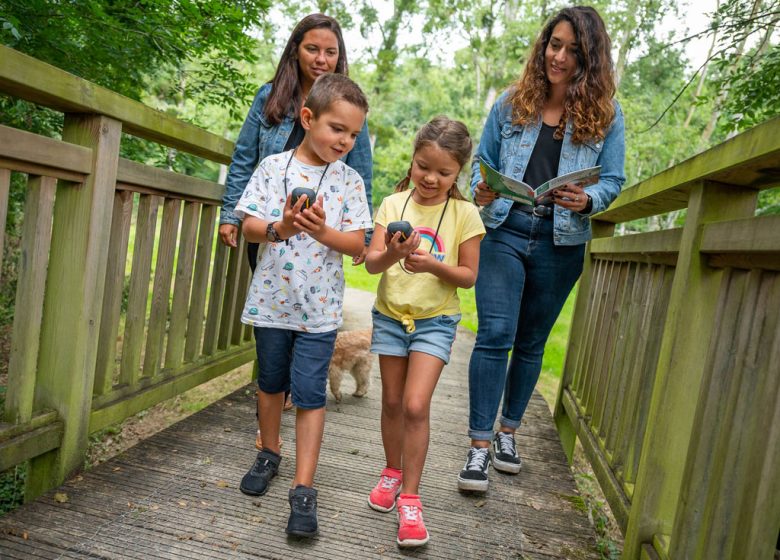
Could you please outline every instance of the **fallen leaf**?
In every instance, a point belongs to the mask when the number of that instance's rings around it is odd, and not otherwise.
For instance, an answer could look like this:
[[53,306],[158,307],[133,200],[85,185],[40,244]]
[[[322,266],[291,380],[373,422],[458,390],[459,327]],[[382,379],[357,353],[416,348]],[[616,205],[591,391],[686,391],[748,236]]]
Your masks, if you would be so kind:
[[116,472],[121,470],[121,467],[113,467],[112,470],[112,472]]
[[23,531],[22,536],[23,540],[28,540],[28,533],[27,531]]
[[183,507],[187,507],[187,502],[183,500],[181,500],[177,502],[179,506]]
[[210,505],[206,502],[204,501],[200,501],[201,505],[205,507],[209,506]]
[[220,488],[228,488],[229,486],[229,484],[224,480],[219,480],[216,482],[216,486]]
[[229,427],[225,427],[223,431],[226,432],[232,432],[232,429]]
[[349,452],[349,453],[353,455],[357,455],[359,452],[359,450],[358,449],[354,449]]
[[65,493],[59,492],[54,494],[54,500],[59,503],[67,503],[69,500],[69,496]]
[[260,507],[261,507],[262,502],[258,500],[256,500],[252,502],[252,505],[259,508]]
[[486,500],[479,500],[473,505],[478,508],[479,508],[483,507],[486,503]]

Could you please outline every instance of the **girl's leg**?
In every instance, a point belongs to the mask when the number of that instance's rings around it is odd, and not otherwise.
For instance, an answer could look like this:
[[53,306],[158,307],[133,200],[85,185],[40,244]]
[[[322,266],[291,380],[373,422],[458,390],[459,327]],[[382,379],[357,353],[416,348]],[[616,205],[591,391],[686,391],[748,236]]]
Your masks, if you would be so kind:
[[386,459],[386,466],[402,471],[402,459],[404,440],[404,418],[403,399],[409,361],[407,357],[379,355],[379,359],[382,387],[381,433]]
[[401,494],[419,494],[419,485],[428,449],[430,433],[430,406],[433,393],[445,363],[439,358],[425,353],[412,351],[409,356],[403,399],[404,438],[403,445],[403,464],[404,474]]

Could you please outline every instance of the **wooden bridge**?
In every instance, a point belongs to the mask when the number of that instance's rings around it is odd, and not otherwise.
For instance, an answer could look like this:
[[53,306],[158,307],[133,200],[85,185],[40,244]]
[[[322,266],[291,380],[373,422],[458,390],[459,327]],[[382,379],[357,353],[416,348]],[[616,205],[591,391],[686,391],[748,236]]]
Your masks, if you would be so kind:
[[[119,158],[123,132],[221,163],[229,163],[232,143],[9,49],[0,46],[0,91],[65,113],[61,141],[0,126],[0,229],[3,233],[11,181],[25,181],[26,197],[4,423],[0,424],[0,470],[27,463],[26,506],[0,519],[1,556],[26,558],[131,557],[395,557],[392,516],[376,517],[362,504],[380,463],[376,387],[368,400],[350,400],[329,412],[321,472],[323,534],[312,546],[284,540],[281,528],[286,509],[283,493],[265,497],[259,506],[236,491],[235,483],[251,461],[251,400],[240,391],[100,467],[78,475],[90,434],[254,359],[251,332],[237,320],[249,279],[243,245],[233,252],[214,241],[221,189],[217,184]],[[465,444],[464,357],[453,360],[437,393],[433,421],[435,434],[425,481],[433,539],[426,548],[408,555],[435,558],[593,558],[593,534],[572,503],[576,493],[560,447],[570,456],[576,437],[581,441],[625,536],[624,558],[772,558],[780,523],[780,317],[780,216],[755,216],[757,192],[780,184],[780,130],[775,119],[624,191],[609,210],[597,216],[580,286],[553,429],[538,397],[519,443],[528,450],[525,471],[518,477],[497,477],[487,500],[457,494],[451,479],[461,464]],[[632,235],[615,235],[615,225],[684,208],[683,227]],[[468,336],[459,336],[458,353],[468,355]],[[292,417],[286,417],[284,430],[290,442]]]

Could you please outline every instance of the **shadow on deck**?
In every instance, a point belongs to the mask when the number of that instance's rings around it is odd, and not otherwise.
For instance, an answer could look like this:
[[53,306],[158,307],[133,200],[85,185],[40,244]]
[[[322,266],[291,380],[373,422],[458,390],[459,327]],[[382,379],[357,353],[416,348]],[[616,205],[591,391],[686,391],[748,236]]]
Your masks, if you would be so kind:
[[[325,434],[318,472],[320,536],[310,541],[288,540],[284,532],[288,511],[286,491],[294,471],[294,413],[283,414],[284,459],[278,477],[267,495],[257,499],[239,493],[238,482],[254,459],[254,401],[251,387],[242,389],[162,431],[102,465],[76,476],[41,498],[0,519],[0,556],[5,559],[56,558],[232,559],[239,558],[477,558],[595,558],[595,536],[586,516],[575,508],[570,498],[578,494],[546,403],[535,393],[517,440],[525,463],[519,476],[509,476],[490,470],[491,486],[487,496],[460,494],[456,487],[456,476],[465,458],[468,408],[467,370],[474,334],[461,329],[449,364],[434,395],[431,424],[431,443],[421,489],[431,541],[422,549],[401,552],[395,545],[396,515],[376,513],[366,505],[366,498],[384,463],[379,427],[380,393],[379,371],[375,364],[370,392],[363,400],[346,394],[353,386],[351,377],[345,381],[345,397],[340,405],[329,396]],[[370,299],[362,293],[349,291],[346,328],[356,328],[369,322]]]

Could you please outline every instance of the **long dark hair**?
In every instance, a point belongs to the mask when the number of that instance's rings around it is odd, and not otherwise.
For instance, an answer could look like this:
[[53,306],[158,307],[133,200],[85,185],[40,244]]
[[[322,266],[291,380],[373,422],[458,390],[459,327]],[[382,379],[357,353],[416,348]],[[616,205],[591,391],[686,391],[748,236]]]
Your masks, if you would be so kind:
[[[430,145],[435,145],[443,151],[451,155],[460,166],[458,174],[469,160],[472,152],[472,141],[468,129],[465,124],[441,115],[434,118],[423,126],[416,135],[413,148],[413,155],[421,149]],[[401,192],[407,190],[410,182],[411,167],[405,178],[396,185],[395,192]],[[458,200],[465,200],[457,187],[457,176],[447,195]]]
[[603,21],[596,10],[590,7],[577,6],[561,10],[547,23],[534,44],[522,77],[513,86],[509,97],[513,110],[513,121],[517,124],[527,124],[538,117],[549,95],[550,85],[545,69],[545,52],[555,26],[562,21],[567,21],[572,25],[579,48],[577,52],[577,68],[567,89],[563,115],[555,134],[556,138],[562,138],[566,121],[572,119],[574,127],[572,139],[575,143],[604,138],[616,112],[612,102],[616,89],[613,70],[610,39]]
[[339,52],[335,73],[348,75],[348,65],[345,46],[340,25],[334,18],[320,13],[315,13],[304,17],[294,28],[283,51],[274,76],[270,82],[272,86],[271,92],[265,104],[264,111],[267,120],[274,125],[279,125],[286,114],[291,113],[298,116],[302,105],[302,91],[300,79],[300,72],[297,53],[305,33],[313,29],[327,29],[333,32],[337,39]]

